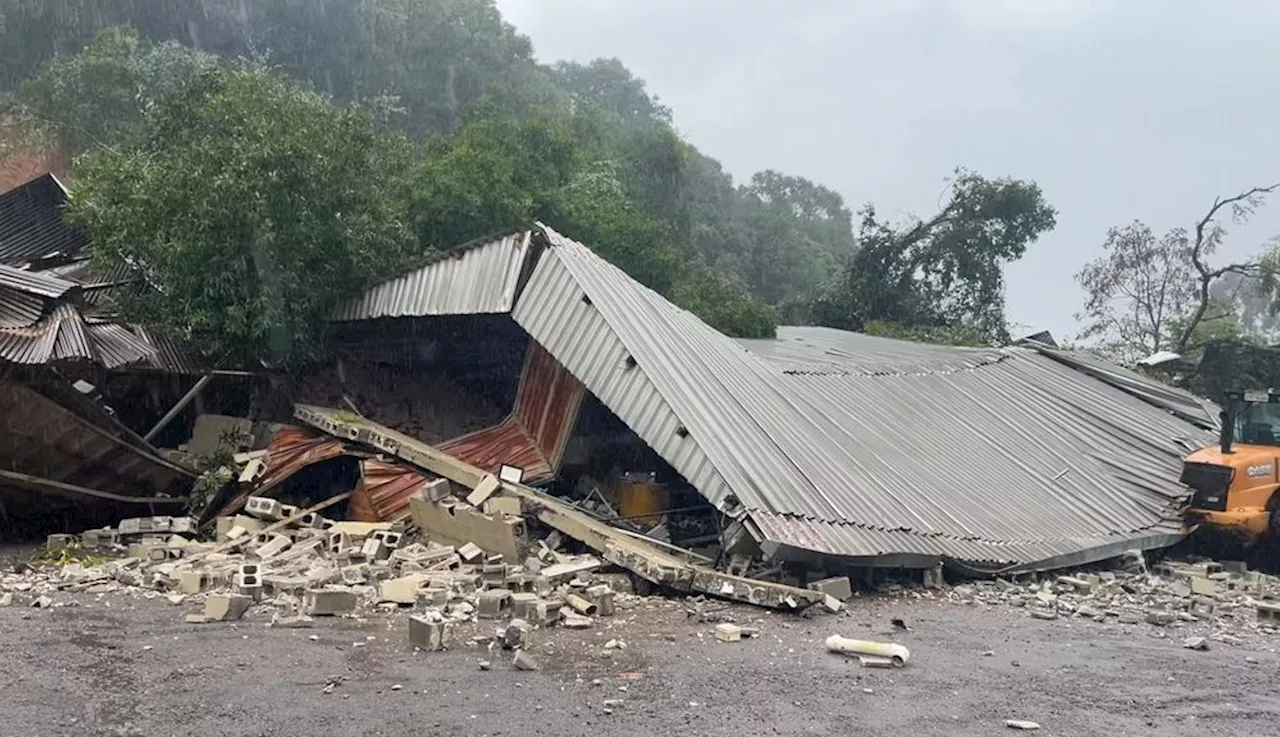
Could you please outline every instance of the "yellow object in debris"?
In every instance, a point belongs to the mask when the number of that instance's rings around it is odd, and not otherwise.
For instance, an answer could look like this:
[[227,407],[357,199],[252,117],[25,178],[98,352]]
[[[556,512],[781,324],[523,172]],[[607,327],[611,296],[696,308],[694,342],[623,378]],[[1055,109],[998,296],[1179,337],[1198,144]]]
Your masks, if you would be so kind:
[[620,516],[642,526],[655,526],[661,521],[661,513],[665,508],[665,497],[664,490],[650,477],[642,481],[623,480],[619,482],[618,511]]

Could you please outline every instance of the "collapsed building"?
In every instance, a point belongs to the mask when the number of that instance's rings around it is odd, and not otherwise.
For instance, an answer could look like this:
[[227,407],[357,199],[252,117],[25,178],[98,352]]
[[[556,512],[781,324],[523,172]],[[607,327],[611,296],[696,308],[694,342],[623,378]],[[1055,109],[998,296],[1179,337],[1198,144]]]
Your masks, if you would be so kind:
[[[1182,455],[1213,440],[1216,409],[1183,392],[1038,338],[1003,348],[965,348],[908,343],[825,328],[781,327],[773,340],[731,340],[585,248],[541,224],[443,252],[342,306],[333,317],[333,363],[296,379],[259,373],[230,400],[201,402],[202,391],[212,375],[158,337],[93,314],[90,298],[121,285],[91,281],[82,271],[84,245],[41,235],[39,249],[27,245],[0,275],[0,354],[5,392],[34,393],[115,444],[128,463],[100,454],[67,466],[30,448],[66,449],[54,434],[30,431],[25,413],[7,412],[0,486],[98,505],[104,492],[162,506],[187,495],[200,463],[193,435],[202,414],[207,453],[231,436],[238,469],[228,486],[208,498],[202,518],[232,515],[252,497],[285,499],[300,506],[349,491],[340,516],[368,522],[409,520],[413,500],[440,477],[461,483],[464,495],[490,473],[515,494],[541,488],[597,522],[676,549],[698,551],[743,573],[783,563],[792,570],[835,571],[866,567],[932,568],[940,564],[973,575],[1063,568],[1174,543],[1186,533],[1179,514],[1189,495],[1178,479]],[[123,372],[167,383],[153,410],[127,427],[69,366],[94,366],[100,384]],[[0,206],[0,253],[16,253],[14,233]],[[119,478],[114,491],[100,488],[108,476]],[[233,416],[213,421],[209,408]],[[120,466],[150,479],[141,484]]]

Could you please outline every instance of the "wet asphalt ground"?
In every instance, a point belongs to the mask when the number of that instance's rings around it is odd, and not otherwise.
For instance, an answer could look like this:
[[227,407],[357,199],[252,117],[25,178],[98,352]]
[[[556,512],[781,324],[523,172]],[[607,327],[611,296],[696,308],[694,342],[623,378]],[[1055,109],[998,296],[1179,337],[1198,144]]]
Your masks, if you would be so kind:
[[[534,652],[541,669],[521,672],[511,666],[511,654],[465,644],[471,636],[494,631],[487,622],[460,629],[450,652],[414,652],[408,644],[406,615],[320,620],[308,629],[271,628],[268,616],[254,613],[237,624],[186,625],[181,616],[201,606],[120,594],[60,595],[51,609],[28,608],[21,597],[0,614],[0,735],[258,736],[589,735],[983,735],[1013,734],[1003,720],[1022,719],[1040,723],[1042,735],[1185,735],[1195,737],[1280,734],[1280,690],[1275,687],[1280,660],[1275,640],[1251,633],[1241,646],[1213,642],[1208,652],[1183,649],[1182,637],[1210,631],[1032,619],[1020,611],[912,599],[857,598],[847,613],[806,618],[735,607],[737,623],[761,628],[760,638],[722,644],[712,637],[713,624],[691,621],[678,602],[653,598],[585,630],[542,630]],[[911,662],[903,669],[870,669],[823,650],[824,638],[833,633],[895,640],[911,647]],[[892,617],[905,618],[912,631],[894,630]],[[626,648],[605,649],[609,640],[621,640]]]

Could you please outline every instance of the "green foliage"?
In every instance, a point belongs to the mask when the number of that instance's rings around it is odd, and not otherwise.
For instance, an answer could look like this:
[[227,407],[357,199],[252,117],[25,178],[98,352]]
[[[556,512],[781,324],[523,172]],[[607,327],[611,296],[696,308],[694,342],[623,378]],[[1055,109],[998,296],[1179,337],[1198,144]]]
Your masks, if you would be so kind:
[[751,298],[741,284],[701,269],[696,269],[679,279],[670,297],[674,303],[697,315],[710,326],[728,335],[743,338],[773,338],[776,334],[776,316],[772,308]]
[[871,335],[915,342],[960,346],[984,346],[990,342],[981,330],[970,326],[962,325],[931,327],[915,327],[879,320],[872,320],[864,325],[862,332]]
[[951,181],[949,201],[929,221],[915,218],[897,227],[879,219],[873,206],[862,209],[856,252],[835,285],[813,304],[812,320],[821,325],[858,330],[875,320],[926,329],[949,329],[961,326],[977,332],[983,342],[1005,342],[1009,338],[1004,316],[1003,265],[1022,256],[1027,246],[1055,225],[1056,211],[1045,202],[1040,188],[1033,182],[1004,178],[992,180],[959,168]]
[[21,113],[40,128],[50,131],[71,154],[78,154],[92,147],[110,147],[140,131],[148,114],[162,98],[182,94],[218,65],[217,59],[170,42],[154,46],[132,29],[115,28],[103,31],[80,55],[56,59],[23,84],[18,95]]
[[122,261],[151,288],[124,298],[121,307],[128,319],[153,325],[192,341],[216,360],[289,362],[313,355],[328,315],[338,302],[357,293],[373,277],[395,267],[412,249],[398,172],[409,153],[405,140],[377,134],[366,114],[338,108],[282,79],[246,69],[205,72],[195,88],[160,101],[146,116],[143,133],[118,151],[96,150],[79,159],[69,216],[94,234],[93,260],[104,269]]

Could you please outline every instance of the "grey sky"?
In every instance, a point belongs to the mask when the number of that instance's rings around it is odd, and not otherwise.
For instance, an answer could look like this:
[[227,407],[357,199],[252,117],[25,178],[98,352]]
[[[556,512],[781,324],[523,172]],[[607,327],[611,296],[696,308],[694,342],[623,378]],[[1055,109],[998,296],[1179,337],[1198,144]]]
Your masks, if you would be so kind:
[[[673,109],[678,130],[740,180],[768,167],[811,178],[835,189],[854,207],[873,200],[883,214],[927,213],[938,204],[944,177],[959,164],[990,176],[1009,175],[1036,179],[1059,212],[1059,226],[1007,272],[1009,318],[1015,322],[1069,336],[1083,297],[1072,276],[1098,252],[1107,228],[1140,217],[1158,230],[1193,223],[1218,195],[1280,180],[1280,1],[1184,2],[1177,0],[897,0],[881,2],[803,0],[497,0],[506,18],[532,39],[541,61],[617,56]],[[1280,229],[1279,198],[1246,229],[1236,230],[1223,256],[1245,257]]]

